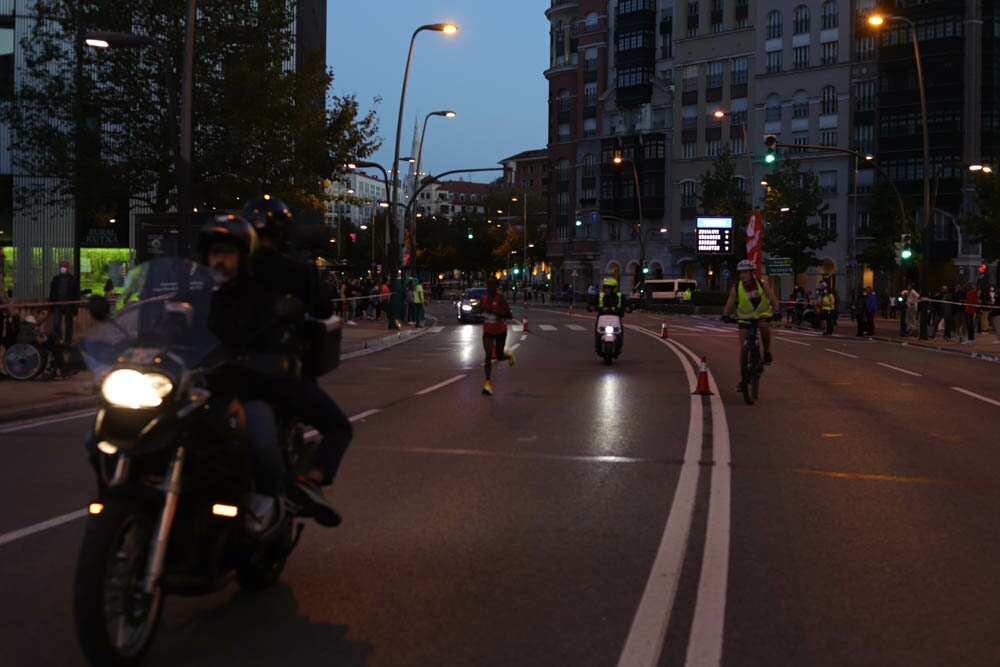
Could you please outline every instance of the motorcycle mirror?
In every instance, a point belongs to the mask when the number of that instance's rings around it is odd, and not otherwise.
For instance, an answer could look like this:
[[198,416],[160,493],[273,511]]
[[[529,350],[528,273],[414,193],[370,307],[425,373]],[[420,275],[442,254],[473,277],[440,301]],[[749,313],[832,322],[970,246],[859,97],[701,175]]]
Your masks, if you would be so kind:
[[98,295],[92,295],[88,298],[87,305],[87,309],[91,316],[96,321],[103,321],[110,315],[110,305],[105,297]]

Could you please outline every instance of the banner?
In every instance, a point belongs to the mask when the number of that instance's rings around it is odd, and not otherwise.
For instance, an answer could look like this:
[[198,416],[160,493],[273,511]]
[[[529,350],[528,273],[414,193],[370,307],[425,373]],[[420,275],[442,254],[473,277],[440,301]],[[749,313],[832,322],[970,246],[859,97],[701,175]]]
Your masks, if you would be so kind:
[[761,275],[762,255],[762,244],[761,240],[762,232],[762,219],[760,211],[755,210],[749,215],[746,233],[746,250],[747,258],[753,262],[755,266],[755,275],[759,277]]

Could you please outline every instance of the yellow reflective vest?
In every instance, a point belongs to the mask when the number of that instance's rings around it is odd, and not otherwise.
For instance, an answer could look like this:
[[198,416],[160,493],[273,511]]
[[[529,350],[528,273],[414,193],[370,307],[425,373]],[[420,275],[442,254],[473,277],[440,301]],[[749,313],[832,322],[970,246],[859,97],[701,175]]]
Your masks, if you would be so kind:
[[759,302],[755,308],[748,293],[747,293],[742,280],[738,284],[738,300],[736,310],[736,315],[739,321],[748,323],[752,320],[764,317],[770,317],[773,315],[772,306],[762,285],[759,280],[755,280],[757,287],[756,291],[760,298]]

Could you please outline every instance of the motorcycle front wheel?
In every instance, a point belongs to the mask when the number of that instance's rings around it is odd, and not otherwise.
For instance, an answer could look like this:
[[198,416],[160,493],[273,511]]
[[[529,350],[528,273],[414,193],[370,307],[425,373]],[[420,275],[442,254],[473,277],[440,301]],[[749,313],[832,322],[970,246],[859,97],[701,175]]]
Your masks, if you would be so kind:
[[151,554],[152,538],[157,521],[155,509],[131,499],[110,499],[100,514],[90,516],[77,562],[74,589],[74,607],[78,639],[85,655],[92,665],[132,666],[138,664],[150,647],[162,611],[163,591],[158,583],[151,595],[143,593],[143,583]]

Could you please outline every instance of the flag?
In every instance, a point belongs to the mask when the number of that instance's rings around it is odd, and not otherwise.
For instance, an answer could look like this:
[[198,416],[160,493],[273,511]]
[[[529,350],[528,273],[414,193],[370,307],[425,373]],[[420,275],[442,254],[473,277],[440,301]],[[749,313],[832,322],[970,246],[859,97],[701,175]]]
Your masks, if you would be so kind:
[[749,215],[746,233],[746,254],[748,259],[755,263],[755,275],[759,277],[761,275],[762,255],[762,244],[761,240],[762,230],[762,219],[760,211],[755,210]]

